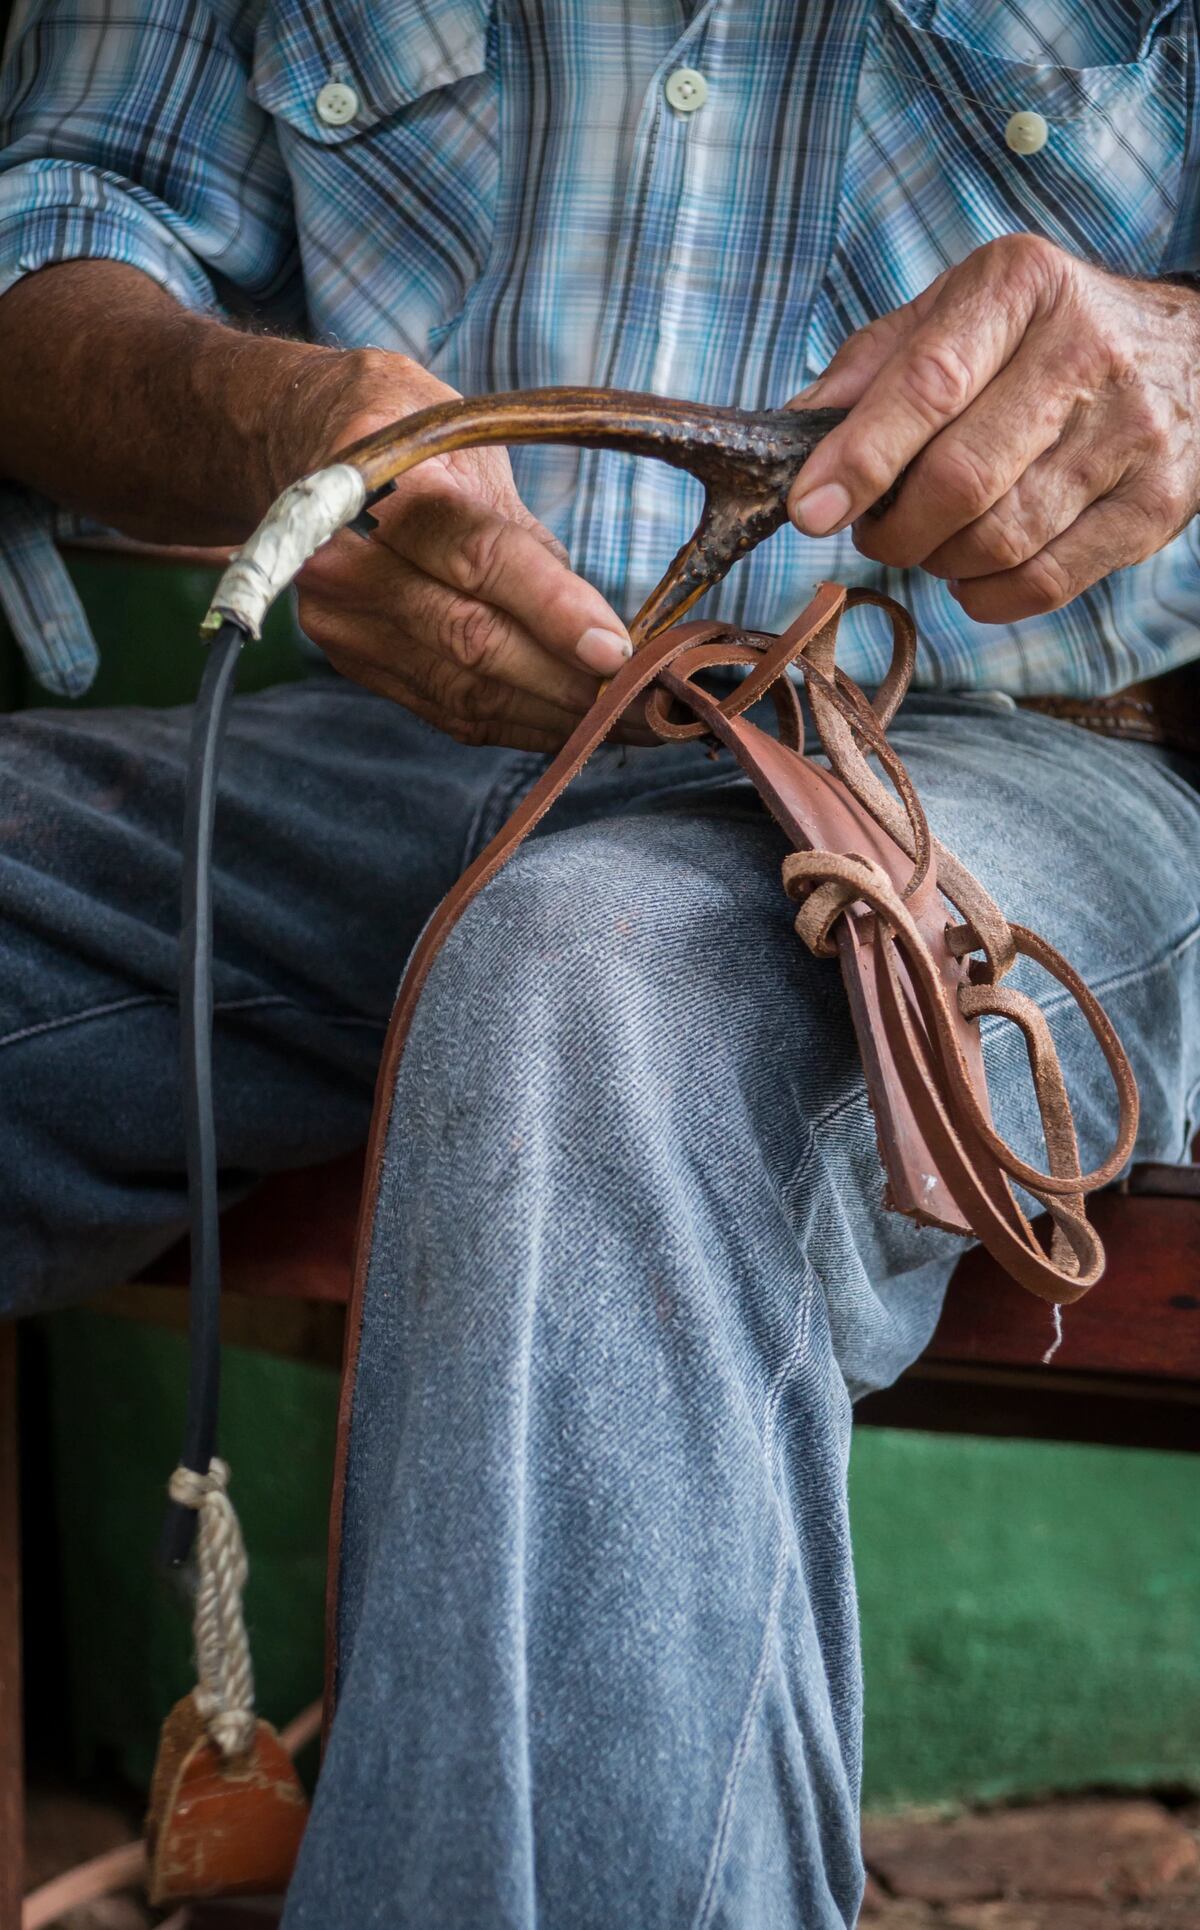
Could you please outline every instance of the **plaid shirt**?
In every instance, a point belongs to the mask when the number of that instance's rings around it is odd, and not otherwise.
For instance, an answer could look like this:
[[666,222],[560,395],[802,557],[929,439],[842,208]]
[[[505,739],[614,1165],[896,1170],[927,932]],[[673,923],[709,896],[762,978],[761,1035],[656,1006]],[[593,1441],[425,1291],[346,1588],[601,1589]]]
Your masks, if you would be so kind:
[[[914,296],[948,265],[1002,233],[1034,229],[1082,256],[1140,276],[1197,262],[1197,0],[579,0],[23,0],[0,96],[0,288],[49,262],[97,256],[134,264],[188,305],[308,330],[316,340],[402,349],[465,393],[556,383],[606,384],[757,407],[782,402],[809,380],[851,330]],[[1156,558],[1110,577],[1062,612],[1007,627],[975,626],[934,580],[866,564],[845,537],[815,543],[786,530],[737,567],[705,610],[782,627],[821,575],[881,585],[913,605],[922,631],[919,681],[935,688],[1103,692],[1197,654],[1200,583],[1195,522]],[[514,451],[523,496],[620,612],[630,616],[697,517],[698,485],[672,469],[606,452]],[[52,547],[52,507],[9,489],[0,512],[0,596],[40,678],[59,691],[85,689],[95,665],[87,624]],[[847,667],[867,684],[879,679],[883,636],[866,620],[853,637]],[[1037,154],[1011,153],[1003,130],[1016,109],[1043,115],[1050,137]],[[679,69],[703,76],[680,105]]]

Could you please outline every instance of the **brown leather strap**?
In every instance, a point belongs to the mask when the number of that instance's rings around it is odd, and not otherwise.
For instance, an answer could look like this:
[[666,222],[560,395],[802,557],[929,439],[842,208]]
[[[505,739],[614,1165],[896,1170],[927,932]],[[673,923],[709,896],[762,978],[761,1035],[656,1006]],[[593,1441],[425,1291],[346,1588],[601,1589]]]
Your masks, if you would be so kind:
[[1020,707],[1071,722],[1097,734],[1162,746],[1193,758],[1200,758],[1200,661],[1194,661],[1150,679],[1133,683],[1106,697],[1094,698],[1048,695],[1017,699]]
[[[884,734],[910,682],[916,635],[909,615],[886,597],[823,583],[800,618],[778,639],[693,622],[651,637],[605,689],[535,787],[434,912],[414,949],[391,1017],[380,1067],[358,1228],[332,1510],[327,1633],[329,1684],[334,1684],[337,1578],[348,1436],[372,1232],[399,1063],[420,995],[442,945],[462,914],[536,826],[635,699],[649,690],[646,718],[662,738],[710,736],[733,752],[792,846],[782,865],[785,888],[799,902],[796,930],[817,956],[837,956],[848,992],[892,1204],[920,1221],[976,1236],[1023,1286],[1056,1303],[1076,1299],[1099,1277],[1104,1255],[1084,1211],[1084,1194],[1114,1177],[1131,1153],[1137,1125],[1137,1092],[1131,1069],[1107,1017],[1080,977],[1043,939],[1008,920],[972,874],[931,834],[915,790]],[[1083,1011],[1115,1078],[1119,1115],[1115,1146],[1101,1166],[1082,1174],[1069,1102],[1048,1026],[1036,1003],[1000,983],[1019,954],[1034,959],[1058,979]],[[983,1013],[1006,1017],[1023,1031],[1047,1149],[1048,1171],[1026,1162],[996,1133],[990,1114],[977,1027]],[[883,608],[892,625],[893,661],[872,705],[836,665],[836,635],[843,611],[861,602]],[[798,662],[831,770],[804,757],[801,718],[788,670]],[[697,674],[720,665],[749,665],[749,675],[720,702],[696,681]],[[1015,1181],[1047,1207],[1054,1231],[1047,1253],[1013,1193]],[[766,736],[745,713],[768,692],[776,700],[781,736]],[[869,766],[866,753],[878,757],[896,789],[890,792]],[[946,919],[947,898],[962,922]]]
[[[818,955],[831,953],[830,928],[864,905],[876,911],[876,926],[866,940],[883,965],[878,991],[898,1073],[928,1145],[933,1132],[944,1155],[935,1162],[952,1187],[971,1230],[1021,1283],[1043,1297],[1065,1302],[1079,1297],[1100,1275],[1103,1253],[1083,1214],[1082,1194],[1112,1179],[1131,1153],[1137,1120],[1136,1085],[1110,1022],[1086,986],[1053,948],[1021,926],[1007,927],[1004,951],[1033,957],[1064,984],[1084,1012],[1113,1073],[1119,1112],[1117,1142],[1107,1160],[1092,1173],[1081,1175],[1071,1113],[1059,1064],[1043,1014],[1027,996],[992,983],[978,965],[952,1001],[945,974],[946,956],[964,949],[969,927],[949,928],[961,936],[940,946],[919,928],[905,900],[919,874],[913,873],[903,893],[877,860],[858,854],[815,849],[796,852],[783,862],[785,885],[803,901],[796,929]],[[965,1052],[961,1024],[988,1011],[1008,1018],[1024,1032],[1050,1160],[1048,1173],[1026,1162],[996,1134],[987,1111],[978,1060]],[[1011,1178],[1028,1187],[1052,1213],[1058,1237],[1046,1256],[1006,1183]],[[719,735],[737,750],[720,707],[693,688],[689,699]],[[975,880],[962,871],[956,887],[977,912],[976,897],[1000,916]],[[902,951],[913,996],[901,1001],[895,951]],[[796,829],[760,781],[760,793],[787,830]],[[881,1132],[881,1151],[889,1167],[896,1150]],[[844,976],[857,970],[843,958]]]

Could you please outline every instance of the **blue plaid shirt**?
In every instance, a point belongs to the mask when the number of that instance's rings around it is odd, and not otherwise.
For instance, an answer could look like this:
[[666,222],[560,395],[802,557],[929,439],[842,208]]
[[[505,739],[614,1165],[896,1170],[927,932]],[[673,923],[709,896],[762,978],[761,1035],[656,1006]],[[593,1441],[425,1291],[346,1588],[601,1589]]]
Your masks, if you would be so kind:
[[[402,349],[465,393],[565,382],[613,385],[757,406],[780,403],[811,379],[851,330],[914,296],[948,265],[1002,233],[1034,229],[1082,256],[1140,276],[1197,262],[1197,0],[591,0],[20,0],[0,101],[0,288],[50,262],[98,256],[134,264],[191,307],[246,315],[336,343]],[[914,606],[922,633],[919,679],[929,687],[1102,693],[1200,651],[1200,563],[1195,522],[1156,558],[1107,579],[1064,611],[1006,627],[975,626],[935,581],[866,564],[845,537],[814,543],[786,530],[736,568],[706,610],[781,627],[821,575],[881,585]],[[516,450],[522,494],[621,613],[634,610],[696,518],[697,485],[673,470],[611,453]],[[40,679],[61,691],[85,689],[95,665],[87,624],[52,548],[52,506],[8,489],[0,515],[0,596]],[[1003,129],[1017,109],[1044,115],[1050,138],[1036,155],[1011,153]],[[856,677],[878,679],[883,638],[864,621],[847,662]],[[704,77],[680,108],[679,69]]]

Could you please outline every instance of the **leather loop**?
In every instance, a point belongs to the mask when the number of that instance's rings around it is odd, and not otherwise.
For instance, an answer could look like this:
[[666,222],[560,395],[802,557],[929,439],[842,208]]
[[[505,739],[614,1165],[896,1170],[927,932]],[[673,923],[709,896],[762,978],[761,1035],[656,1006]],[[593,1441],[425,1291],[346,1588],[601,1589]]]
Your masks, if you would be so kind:
[[[806,774],[802,810],[832,784],[839,810],[895,857],[895,878],[864,850],[797,849],[784,863],[785,887],[803,897],[796,930],[820,957],[833,953],[837,923],[858,905],[874,914],[879,931],[870,944],[885,955],[899,947],[921,1020],[923,1043],[907,1019],[891,963],[877,978],[874,995],[893,1012],[889,1046],[911,1069],[904,1093],[913,1107],[912,1076],[936,1092],[975,1166],[988,1163],[993,1194],[1013,1181],[1032,1191],[1065,1226],[1075,1224],[1083,1195],[1112,1179],[1131,1155],[1138,1117],[1136,1083],[1114,1029],[1085,983],[1045,939],[1007,920],[979,882],[930,832],[913,786],[883,731],[905,693],[915,657],[915,630],[907,612],[882,595],[821,583],[802,615],[778,639],[699,622],[678,626],[646,642],[608,686],[524,802],[444,900],[420,936],[398,996],[381,1067],[360,1234],[366,1245],[395,1069],[419,994],[442,942],[470,902],[515,851],[638,695],[649,689],[647,716],[663,737],[712,736],[734,750],[767,805],[800,847],[808,842],[786,791]],[[1118,1131],[1108,1158],[1087,1174],[1080,1173],[1069,1104],[1050,1033],[1033,1002],[1000,989],[998,982],[1020,953],[1031,958],[1058,979],[1080,1008],[1110,1067],[1118,1097]],[[1046,1172],[1019,1156],[992,1127],[980,1070],[969,1061],[961,1027],[987,1012],[1010,1018],[1024,1031],[1050,1165]],[[837,630],[844,610],[860,603],[882,608],[892,621],[894,657],[873,706],[836,665]],[[818,771],[793,741],[794,690],[779,712],[792,726],[778,745],[744,720],[755,699],[775,690],[798,663],[832,775]],[[720,701],[693,680],[700,671],[728,665],[750,665],[749,675]],[[987,1244],[990,1221],[971,1218],[979,1187],[948,1178],[948,1191],[963,1191],[963,1219]],[[1035,1266],[1037,1292],[1066,1286],[1078,1277],[1043,1257]],[[899,794],[888,791],[866,762],[864,745],[883,761]],[[1093,1245],[1071,1235],[1071,1254],[1096,1259]],[[681,723],[669,713],[672,698],[692,711],[692,723]],[[944,895],[964,916],[956,926],[939,909]],[[977,951],[966,978],[950,974],[959,959]],[[1033,1282],[1028,1260],[1018,1268],[997,1254],[1027,1285]],[[904,1162],[881,1127],[881,1151]],[[871,1055],[859,1024],[864,1060]]]
[[835,957],[838,947],[830,935],[837,920],[852,904],[870,894],[875,905],[895,896],[886,875],[872,861],[858,854],[809,851],[793,853],[783,861],[782,873],[785,889],[790,897],[801,899],[801,908],[795,919],[795,930],[816,956]]

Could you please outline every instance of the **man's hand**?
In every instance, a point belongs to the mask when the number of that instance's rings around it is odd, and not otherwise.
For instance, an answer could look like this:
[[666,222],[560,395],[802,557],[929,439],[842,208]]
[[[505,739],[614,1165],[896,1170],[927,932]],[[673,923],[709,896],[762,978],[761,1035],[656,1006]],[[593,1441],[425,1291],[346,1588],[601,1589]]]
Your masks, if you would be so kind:
[[[614,674],[630,654],[629,634],[599,593],[570,570],[565,552],[517,496],[506,452],[489,447],[432,459],[404,477],[374,511],[380,525],[369,543],[345,531],[311,561],[298,578],[300,624],[342,673],[395,699],[462,742],[556,750],[596,697],[598,679]],[[281,480],[334,459],[339,449],[398,418],[455,396],[455,392],[402,355],[366,351],[342,358],[337,370],[314,370],[315,394],[299,397],[296,419],[308,424],[305,443],[275,457]]]
[[[851,414],[812,454],[793,486],[788,505],[798,528],[820,536],[853,524],[861,553],[891,567],[921,567],[948,581],[964,612],[980,622],[1008,622],[1060,608],[1103,576],[1151,556],[1182,529],[1200,506],[1200,295],[1167,284],[1123,279],[1080,262],[1042,238],[1020,234],[989,243],[937,279],[918,299],[848,339],[822,376],[795,400],[807,406],[850,407]],[[897,497],[882,514],[866,514],[908,466]]]
[[[282,488],[366,434],[455,394],[406,357],[375,350],[342,351],[238,330],[183,310],[147,276],[121,263],[78,260],[26,277],[0,298],[0,462],[2,473],[147,542],[209,546],[242,543]],[[556,750],[631,649],[625,627],[599,594],[570,570],[561,548],[521,504],[503,451],[475,449],[418,466],[378,508],[379,528],[370,542],[344,532],[300,577],[300,616],[305,629],[345,674],[398,700],[462,741]],[[624,735],[650,739],[634,718]]]

